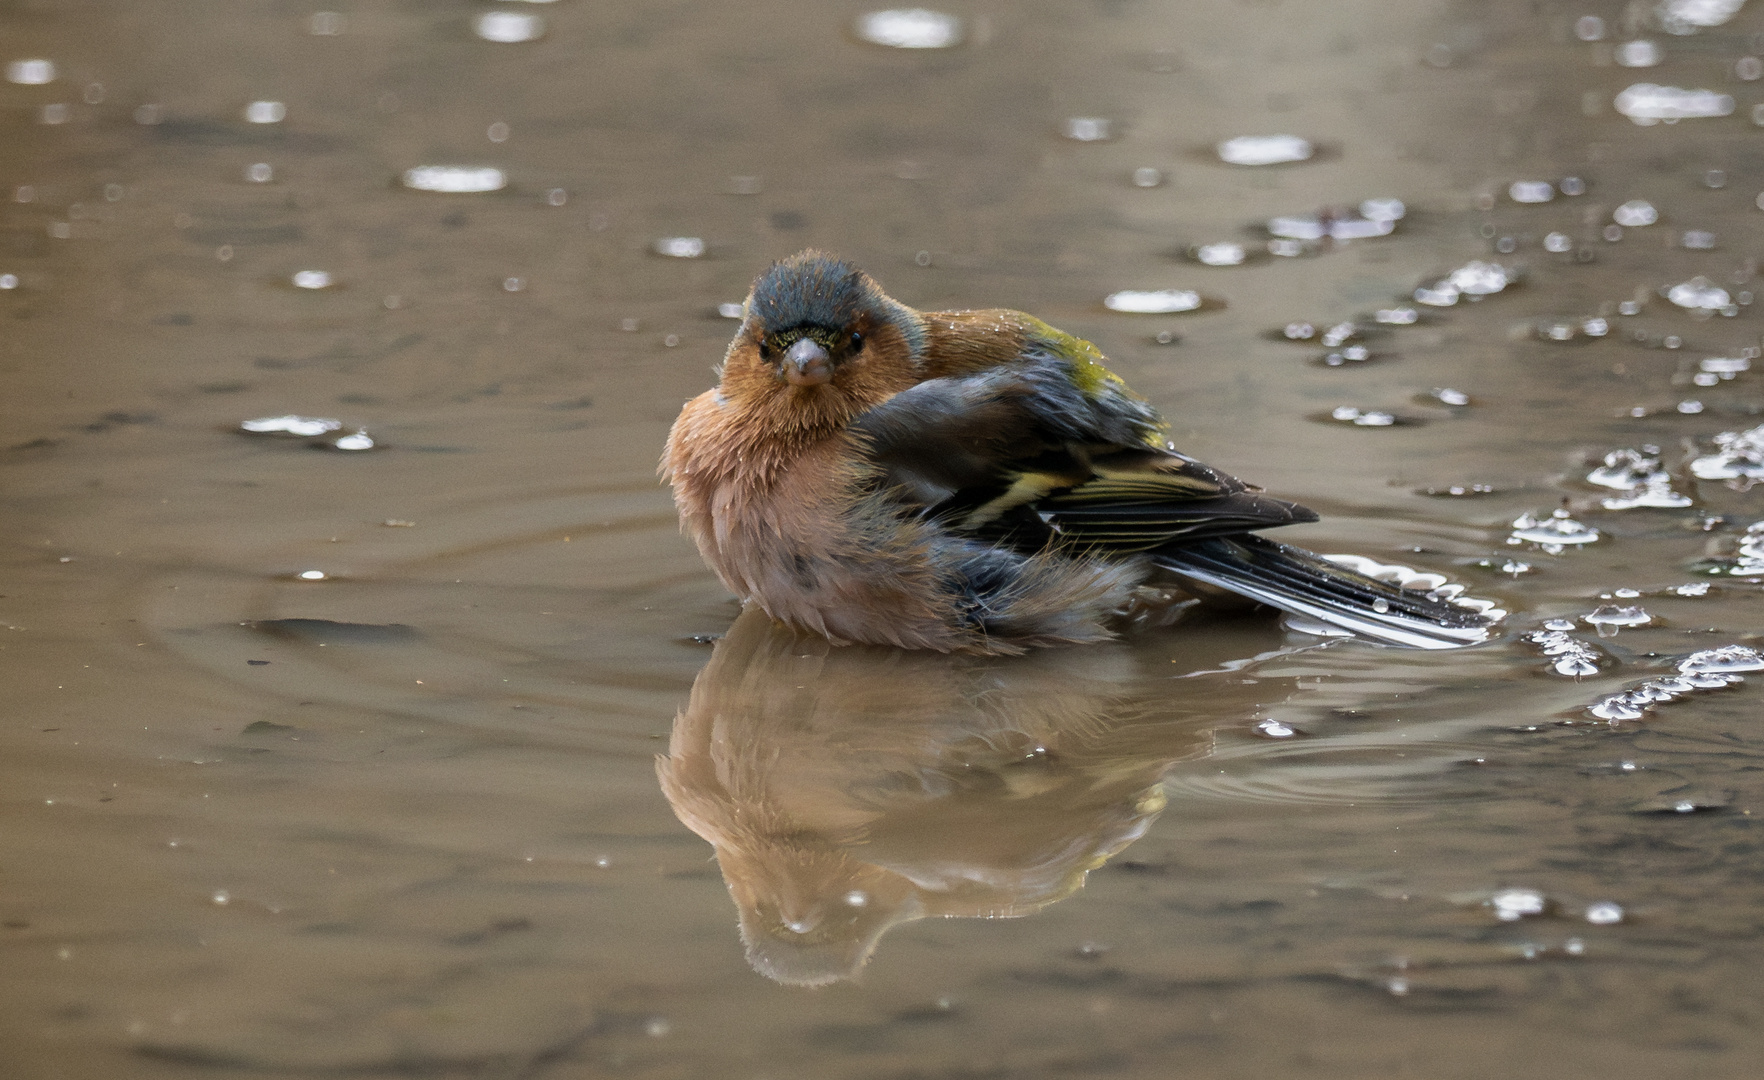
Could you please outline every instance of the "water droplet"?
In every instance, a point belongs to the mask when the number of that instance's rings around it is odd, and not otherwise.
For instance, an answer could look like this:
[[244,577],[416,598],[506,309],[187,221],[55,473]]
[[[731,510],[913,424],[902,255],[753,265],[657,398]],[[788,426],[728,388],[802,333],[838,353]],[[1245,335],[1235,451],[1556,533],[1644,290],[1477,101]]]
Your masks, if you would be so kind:
[[344,18],[340,13],[329,11],[321,11],[313,14],[308,21],[309,33],[315,36],[336,36],[342,34],[344,27]]
[[210,897],[211,903],[217,906],[225,906],[230,903],[231,898],[230,893],[226,890],[216,890]]
[[1157,314],[1191,311],[1200,307],[1202,302],[1199,293],[1188,290],[1169,289],[1157,291],[1143,291],[1127,290],[1113,293],[1104,298],[1104,304],[1108,309],[1119,312]]
[[1083,142],[1103,141],[1109,139],[1111,125],[1109,119],[1098,117],[1073,117],[1066,120],[1063,129],[1065,136],[1070,139]]
[[1734,76],[1744,81],[1755,81],[1764,76],[1764,61],[1756,56],[1748,55],[1740,57],[1734,64]]
[[1687,281],[1673,286],[1667,291],[1666,298],[1675,305],[1688,309],[1716,310],[1732,304],[1731,295],[1702,275],[1698,275]]
[[681,236],[660,238],[654,242],[653,249],[657,254],[672,258],[693,259],[702,257],[708,248],[702,238]]
[[497,121],[490,124],[486,130],[486,136],[492,143],[501,143],[507,141],[511,134],[510,125],[503,121]]
[[1592,612],[1582,617],[1582,621],[1597,628],[1602,636],[1606,636],[1607,632],[1613,633],[1623,628],[1647,625],[1652,621],[1652,617],[1640,606],[1602,605]]
[[1143,188],[1151,188],[1159,186],[1163,181],[1164,177],[1160,170],[1150,167],[1141,167],[1134,170],[1132,180],[1135,186]]
[[507,182],[505,173],[500,169],[492,167],[425,165],[406,170],[402,175],[402,182],[405,187],[415,190],[450,193],[477,193],[497,191],[505,187]]
[[1361,202],[1359,209],[1361,216],[1370,221],[1398,221],[1406,216],[1406,206],[1400,199],[1381,197],[1367,199]]
[[1517,181],[1510,186],[1508,192],[1510,198],[1515,202],[1532,204],[1550,202],[1555,194],[1554,186],[1548,181],[1536,180],[1534,181]]
[[255,434],[287,434],[299,437],[316,437],[341,429],[341,421],[329,418],[308,417],[296,415],[285,415],[243,421],[240,426],[243,432]]
[[854,29],[859,39],[883,46],[905,49],[933,49],[948,48],[960,43],[962,36],[962,21],[953,15],[921,8],[885,10],[866,14],[857,18]]
[[1543,245],[1547,251],[1554,253],[1564,253],[1572,250],[1573,246],[1572,238],[1561,232],[1551,232],[1544,237]]
[[277,101],[254,101],[247,105],[244,111],[245,120],[255,124],[269,124],[278,123],[285,119],[287,110],[284,103]]
[[44,105],[39,113],[39,121],[46,125],[59,125],[67,122],[71,115],[69,105],[56,103]]
[[44,85],[57,79],[57,68],[52,60],[38,58],[11,61],[6,66],[6,77],[9,82],[21,85]]
[[311,581],[320,581],[326,579],[326,574],[322,571],[314,569],[300,572],[297,576],[300,580]]
[[0,290],[9,290],[18,289],[20,282],[16,274],[6,273],[0,275]]
[[1291,738],[1297,735],[1297,731],[1289,725],[1278,720],[1272,719],[1265,719],[1255,725],[1255,730],[1264,737],[1275,739],[1284,739]]
[[1193,257],[1204,265],[1213,266],[1239,266],[1245,261],[1246,253],[1243,245],[1232,242],[1217,242],[1197,246],[1193,251]]
[[473,20],[473,32],[483,40],[499,43],[519,43],[538,39],[546,32],[543,18],[536,14],[497,10],[483,13]]
[[1587,190],[1586,182],[1582,178],[1571,176],[1561,180],[1557,186],[1562,194],[1568,196],[1578,196],[1584,194]]
[[1597,16],[1588,15],[1580,17],[1574,24],[1574,32],[1580,41],[1593,42],[1603,40],[1606,34],[1606,26],[1604,20]]
[[546,201],[548,205],[555,207],[560,207],[565,205],[568,200],[568,194],[566,190],[561,188],[555,188],[549,190],[546,194]]
[[740,320],[744,317],[744,305],[740,303],[720,303],[717,308],[718,314],[723,318]]
[[1587,922],[1596,925],[1609,925],[1622,922],[1625,915],[1624,909],[1617,902],[1607,901],[1600,901],[1589,905],[1586,909],[1584,915]]
[[376,444],[374,440],[365,429],[359,429],[354,433],[335,439],[331,444],[335,449],[343,451],[361,451],[373,449]]
[[1374,317],[1375,321],[1381,324],[1392,325],[1413,325],[1419,321],[1419,313],[1415,308],[1401,307],[1389,309],[1381,309],[1375,312]]
[[1503,921],[1516,921],[1527,916],[1543,915],[1547,908],[1547,901],[1541,893],[1530,889],[1515,888],[1503,890],[1494,894],[1489,902],[1497,917]]
[[132,118],[137,125],[150,126],[161,123],[163,116],[163,108],[157,104],[144,104],[139,106],[133,111]]
[[502,284],[503,290],[511,293],[523,291],[526,287],[526,282],[523,278],[511,276],[503,279]]
[[295,273],[291,279],[294,286],[302,289],[317,290],[328,288],[334,283],[329,272],[320,270],[303,270]]
[[1677,87],[1638,83],[1627,88],[1616,96],[1614,103],[1616,110],[1641,126],[1650,126],[1664,120],[1676,122],[1683,119],[1727,116],[1733,112],[1735,105],[1733,96],[1702,89],[1688,90]]
[[861,908],[867,905],[869,898],[868,894],[861,890],[851,890],[844,895],[844,902],[849,906],[855,908]]
[[659,1038],[667,1035],[671,1029],[667,1020],[658,1017],[650,1019],[645,1026],[645,1034],[651,1037]]
[[1219,143],[1216,149],[1219,157],[1225,162],[1238,165],[1259,166],[1304,161],[1313,156],[1314,148],[1308,140],[1292,135],[1262,135],[1258,136],[1241,136]]
[[1716,248],[1716,237],[1714,233],[1703,230],[1688,230],[1682,234],[1680,242],[1684,248],[1692,250],[1710,250]]
[[1390,609],[1390,605],[1388,600],[1381,598],[1373,600],[1372,609],[1373,611],[1380,614],[1388,613]]
[[1634,68],[1657,66],[1663,58],[1662,49],[1652,40],[1639,39],[1623,43],[1614,51],[1614,58],[1620,66]]

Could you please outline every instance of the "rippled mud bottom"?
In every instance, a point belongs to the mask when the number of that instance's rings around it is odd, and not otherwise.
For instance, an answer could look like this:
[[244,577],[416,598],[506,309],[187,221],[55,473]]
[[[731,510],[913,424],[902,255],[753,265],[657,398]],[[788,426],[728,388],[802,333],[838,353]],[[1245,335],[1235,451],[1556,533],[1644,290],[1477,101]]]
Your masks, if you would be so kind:
[[[0,10],[0,686],[0,1073],[25,1079],[298,1078],[1755,1077],[1764,1054],[1764,677],[1749,674],[1764,633],[1763,436],[1756,281],[1764,168],[1764,5],[1701,28],[1649,3],[1031,3],[861,24],[848,4],[624,4],[86,5],[20,0]],[[1421,654],[1308,636],[1264,616],[1207,616],[1103,646],[991,661],[830,647],[743,616],[681,536],[653,465],[680,402],[708,386],[748,280],[770,260],[811,244],[840,251],[916,307],[1016,306],[1099,343],[1121,375],[1170,414],[1181,449],[1323,513],[1285,539],[1447,576],[1512,613],[1494,642]],[[1306,160],[1232,166],[1217,144],[1268,134],[1302,137]],[[308,434],[240,431],[246,419],[333,419]],[[1300,140],[1249,141],[1229,156],[1293,156]]]

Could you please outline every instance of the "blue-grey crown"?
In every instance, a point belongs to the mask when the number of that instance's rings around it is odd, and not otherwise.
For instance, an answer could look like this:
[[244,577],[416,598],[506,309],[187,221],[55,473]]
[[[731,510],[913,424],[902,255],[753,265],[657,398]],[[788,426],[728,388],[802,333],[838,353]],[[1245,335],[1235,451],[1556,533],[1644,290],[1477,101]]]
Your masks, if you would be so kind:
[[821,251],[806,251],[775,263],[754,282],[749,312],[767,333],[776,333],[807,326],[817,326],[837,331],[851,324],[863,310],[875,310],[881,297],[873,283],[857,267]]

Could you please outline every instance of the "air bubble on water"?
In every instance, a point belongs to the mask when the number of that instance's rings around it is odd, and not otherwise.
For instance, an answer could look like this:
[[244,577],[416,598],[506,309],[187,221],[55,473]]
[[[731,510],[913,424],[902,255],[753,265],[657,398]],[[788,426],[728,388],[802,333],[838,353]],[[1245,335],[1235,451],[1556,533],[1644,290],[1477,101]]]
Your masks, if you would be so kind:
[[1615,224],[1625,227],[1639,227],[1653,224],[1658,221],[1658,212],[1651,204],[1644,200],[1636,199],[1623,203],[1614,209],[1612,216]]
[[1393,222],[1402,219],[1406,214],[1406,206],[1400,199],[1385,197],[1364,199],[1359,206],[1360,215],[1368,221],[1383,222]]
[[1495,294],[1502,291],[1510,284],[1512,277],[1508,269],[1497,263],[1474,260],[1451,272],[1445,280],[1463,295],[1478,296]]
[[1330,415],[1333,420],[1364,427],[1388,427],[1396,424],[1396,418],[1392,413],[1376,410],[1362,410],[1353,406],[1341,406],[1333,409]]
[[1515,888],[1500,891],[1494,894],[1488,902],[1497,917],[1503,921],[1515,921],[1528,916],[1535,916],[1544,914],[1548,906],[1546,899],[1541,893],[1530,889]]
[[865,891],[855,889],[847,892],[843,898],[848,907],[861,908],[867,905],[869,901],[869,896]]
[[1460,300],[1461,291],[1449,282],[1443,280],[1431,286],[1420,286],[1413,292],[1413,299],[1418,303],[1430,306],[1445,307],[1456,305]]
[[1132,181],[1135,186],[1143,188],[1151,188],[1159,186],[1164,180],[1162,172],[1156,168],[1150,167],[1141,167],[1135,169],[1132,175]]
[[1555,253],[1565,253],[1571,251],[1573,247],[1573,239],[1562,232],[1551,232],[1544,237],[1543,245],[1546,250]]
[[1308,140],[1298,136],[1281,134],[1274,135],[1240,136],[1218,143],[1216,151],[1221,160],[1234,165],[1260,166],[1305,161],[1313,156],[1314,148]]
[[1661,464],[1657,447],[1647,447],[1648,453],[1628,448],[1611,451],[1604,456],[1602,464],[1587,475],[1586,481],[1595,485],[1620,490],[1629,490],[1640,486],[1660,470]]
[[1191,311],[1200,307],[1202,303],[1201,295],[1191,290],[1167,289],[1154,291],[1126,290],[1109,294],[1104,300],[1104,306],[1113,311],[1127,313],[1163,314]]
[[734,319],[738,320],[744,318],[744,305],[740,303],[731,303],[727,302],[718,304],[717,309],[719,316],[728,319]]
[[210,902],[217,906],[225,906],[230,903],[231,897],[229,892],[223,889],[214,891],[210,896]]
[[1311,323],[1305,322],[1294,322],[1286,325],[1281,332],[1287,340],[1306,341],[1313,339],[1316,335],[1315,327]]
[[1495,242],[1494,247],[1497,252],[1504,254],[1509,254],[1515,251],[1518,243],[1517,239],[1511,236],[1503,236]]
[[504,291],[513,293],[523,291],[526,287],[526,280],[517,276],[511,276],[503,279],[501,286]]
[[1167,330],[1162,330],[1153,335],[1153,341],[1158,344],[1163,345],[1168,345],[1177,343],[1180,339],[1173,331]]
[[291,281],[294,287],[311,290],[319,290],[327,288],[333,284],[333,280],[329,272],[321,270],[301,270],[292,275]]
[[1617,306],[1618,314],[1626,316],[1633,316],[1639,314],[1642,306],[1639,302],[1632,300],[1621,301]]
[[1522,181],[1512,183],[1508,190],[1508,195],[1514,202],[1532,204],[1549,202],[1554,198],[1555,192],[1553,184],[1548,181],[1538,180]]
[[1653,14],[1664,30],[1677,35],[1694,34],[1698,29],[1723,25],[1737,14],[1746,0],[1661,0]]
[[1565,510],[1558,509],[1546,518],[1537,518],[1527,512],[1513,521],[1513,531],[1508,540],[1508,544],[1536,543],[1549,554],[1560,554],[1566,547],[1589,544],[1601,539],[1597,529],[1574,520]]
[[1705,596],[1709,593],[1711,586],[1706,580],[1682,584],[1674,587],[1668,591],[1674,595],[1686,597],[1700,597]]
[[545,24],[541,15],[498,10],[482,13],[473,20],[473,32],[483,40],[499,43],[519,43],[538,39],[545,33]]
[[1319,218],[1312,216],[1283,216],[1269,219],[1265,226],[1272,236],[1301,240],[1316,240],[1328,235],[1328,226]]
[[1726,186],[1727,175],[1724,169],[1708,169],[1703,176],[1703,182],[1706,187],[1713,190],[1717,190]]
[[15,274],[9,273],[0,274],[0,290],[9,290],[18,289],[21,280]]
[[245,120],[255,124],[271,124],[280,122],[285,119],[287,110],[284,103],[277,101],[254,101],[247,105],[244,111]]
[[1684,248],[1692,250],[1710,250],[1716,247],[1716,238],[1714,233],[1703,230],[1688,230],[1682,234],[1680,243]]
[[57,79],[57,67],[52,60],[38,58],[31,58],[11,61],[6,65],[6,81],[21,85],[44,85]]
[[1610,328],[1609,322],[1601,317],[1590,317],[1583,320],[1580,325],[1581,332],[1588,337],[1595,338],[1600,338],[1608,335]]
[[1574,31],[1577,38],[1582,41],[1589,42],[1601,41],[1606,35],[1606,24],[1602,18],[1592,15],[1588,15],[1578,18],[1574,25]]
[[1751,358],[1742,357],[1708,357],[1699,362],[1699,367],[1702,372],[1716,374],[1721,377],[1730,379],[1736,374],[1749,370],[1751,366]]
[[1451,388],[1435,388],[1430,391],[1430,396],[1442,404],[1450,406],[1468,406],[1471,402],[1470,395],[1463,391]]
[[1694,399],[1688,399],[1678,403],[1676,407],[1676,411],[1682,414],[1690,415],[1702,413],[1705,407],[1702,402]]
[[1272,255],[1285,258],[1298,257],[1306,254],[1315,249],[1315,245],[1304,241],[1282,238],[1276,238],[1269,241],[1267,245],[1268,252]]
[[1374,319],[1378,323],[1388,325],[1413,325],[1419,321],[1419,313],[1416,309],[1407,307],[1399,307],[1388,309],[1380,309],[1375,312]]
[[486,136],[489,141],[499,144],[508,140],[512,132],[509,124],[500,120],[491,123],[486,130]]
[[1297,733],[1296,729],[1281,721],[1274,719],[1265,719],[1255,724],[1255,730],[1264,737],[1275,739],[1285,739],[1294,737]]
[[1527,634],[1524,640],[1538,647],[1550,661],[1551,670],[1562,676],[1578,679],[1596,675],[1600,669],[1601,653],[1586,643],[1569,635],[1569,631],[1575,628],[1574,624],[1566,620],[1550,620],[1544,628]]
[[1625,914],[1623,908],[1617,903],[1610,901],[1600,901],[1589,905],[1585,910],[1584,917],[1587,922],[1596,925],[1610,925],[1622,922]]
[[1329,234],[1332,239],[1342,241],[1374,238],[1390,235],[1395,229],[1395,219],[1372,219],[1345,217],[1332,220],[1329,226]]
[[1757,56],[1747,55],[1739,58],[1734,65],[1734,75],[1743,81],[1755,81],[1764,76],[1764,61]]
[[678,236],[660,238],[654,242],[653,249],[657,254],[671,258],[692,259],[703,257],[708,247],[702,238],[694,237]]
[[671,1029],[669,1023],[666,1019],[657,1017],[647,1021],[644,1028],[646,1036],[659,1038],[667,1035]]
[[46,125],[59,125],[67,122],[71,114],[69,106],[65,104],[57,103],[44,105],[40,112],[39,118],[40,122]]
[[905,49],[936,49],[953,47],[962,41],[963,31],[961,20],[953,15],[921,8],[877,11],[860,16],[854,24],[855,34],[862,40],[889,47]]
[[1587,190],[1586,182],[1580,177],[1571,176],[1562,179],[1557,186],[1562,194],[1568,196],[1578,196],[1584,194]]
[[546,191],[546,201],[548,205],[555,207],[560,207],[565,205],[568,200],[568,194],[566,190],[562,188],[554,188]]
[[1684,119],[1727,116],[1733,112],[1735,105],[1733,96],[1704,89],[1687,89],[1638,82],[1616,95],[1613,106],[1639,126],[1650,126],[1663,120],[1673,122]]
[[365,429],[359,429],[353,433],[337,438],[329,444],[336,449],[343,451],[362,451],[372,449],[377,445],[374,440]]
[[1603,498],[1600,505],[1605,509],[1615,511],[1639,508],[1673,509],[1691,506],[1695,501],[1689,496],[1673,490],[1670,473],[1658,472],[1647,478],[1642,484],[1623,495]]
[[1504,562],[1499,569],[1504,573],[1512,574],[1515,578],[1523,574],[1533,572],[1533,567],[1527,562],[1509,559]]
[[1596,628],[1601,636],[1610,636],[1625,628],[1647,625],[1652,622],[1652,617],[1640,606],[1607,604],[1600,606],[1593,611],[1581,617],[1583,622]]
[[1643,39],[1626,42],[1616,48],[1614,58],[1620,66],[1634,68],[1652,67],[1658,65],[1663,57],[1663,52],[1654,41]]
[[1063,132],[1066,137],[1075,141],[1086,142],[1104,141],[1110,139],[1111,123],[1107,118],[1097,117],[1071,117],[1064,122]]
[[163,109],[161,105],[149,103],[138,106],[133,112],[132,117],[135,123],[144,126],[158,125],[163,119]]
[[1193,250],[1193,256],[1197,261],[1209,266],[1239,266],[1245,261],[1246,251],[1242,245],[1234,242],[1216,242],[1197,246]]
[[1764,670],[1764,654],[1752,647],[1734,644],[1692,653],[1678,663],[1677,669],[1683,675],[1707,674],[1726,674]]
[[308,21],[309,33],[315,36],[337,36],[343,32],[344,22],[343,16],[339,13],[331,11],[321,11],[313,14]]
[[1733,299],[1726,290],[1716,285],[1703,275],[1698,275],[1687,281],[1673,286],[1667,290],[1666,298],[1679,307],[1696,310],[1716,310],[1730,305]]
[[926,250],[920,250],[915,255],[914,260],[915,264],[921,267],[929,267],[932,263],[932,256],[930,251]]
[[500,168],[477,166],[441,165],[423,165],[406,170],[401,177],[403,186],[415,190],[448,193],[478,193],[498,191],[507,186],[506,174]]
[[285,434],[301,437],[317,437],[340,429],[342,425],[339,420],[329,418],[309,417],[289,414],[282,416],[260,418],[242,421],[240,427],[243,432],[254,434]]

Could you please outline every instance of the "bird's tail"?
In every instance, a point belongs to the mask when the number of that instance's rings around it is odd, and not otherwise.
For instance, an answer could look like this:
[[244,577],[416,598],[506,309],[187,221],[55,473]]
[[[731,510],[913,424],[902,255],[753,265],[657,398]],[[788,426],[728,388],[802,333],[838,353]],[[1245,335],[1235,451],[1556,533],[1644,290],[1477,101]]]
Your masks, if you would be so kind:
[[1380,580],[1309,551],[1250,535],[1206,540],[1152,551],[1156,564],[1182,577],[1213,586],[1352,633],[1386,643],[1425,649],[1457,648],[1487,640],[1500,614],[1443,594],[1456,588],[1437,589],[1425,592]]

